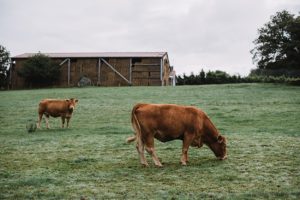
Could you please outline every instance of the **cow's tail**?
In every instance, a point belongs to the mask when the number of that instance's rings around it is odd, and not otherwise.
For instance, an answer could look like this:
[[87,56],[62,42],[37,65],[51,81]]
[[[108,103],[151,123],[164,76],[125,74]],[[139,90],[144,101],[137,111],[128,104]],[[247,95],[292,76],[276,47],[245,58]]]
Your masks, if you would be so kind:
[[129,137],[126,139],[127,143],[130,143],[138,139],[139,140],[140,140],[141,134],[141,128],[135,112],[136,112],[136,111],[140,105],[141,104],[138,104],[134,106],[132,110],[131,116],[131,120],[132,126],[134,130],[135,134],[134,136]]

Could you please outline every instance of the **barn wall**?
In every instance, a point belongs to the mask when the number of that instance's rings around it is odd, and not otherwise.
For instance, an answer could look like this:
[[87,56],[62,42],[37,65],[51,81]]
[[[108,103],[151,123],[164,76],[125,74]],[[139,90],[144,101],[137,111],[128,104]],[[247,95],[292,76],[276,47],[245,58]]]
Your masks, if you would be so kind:
[[[77,85],[79,81],[83,76],[89,78],[91,81],[92,85],[96,85],[97,83],[98,58],[71,58],[70,61],[70,81],[69,86],[77,86]],[[62,65],[61,70],[61,75],[59,83],[59,86],[64,87],[68,86],[68,62],[66,62]]]
[[160,73],[161,59],[159,58],[133,58],[132,63],[132,82],[134,86],[160,86],[161,84],[161,80],[160,76],[161,72]]
[[[131,77],[133,86],[155,86],[168,85],[169,73],[169,67],[168,59],[156,58],[102,58],[112,66],[129,81]],[[59,80],[53,87],[60,87],[77,86],[79,79],[84,76],[90,79],[92,85],[109,86],[126,86],[130,85],[107,65],[102,59],[100,63],[100,81],[98,78],[99,58],[70,58],[70,85],[68,85],[68,61],[61,65],[61,74]],[[23,65],[26,59],[15,59],[17,64],[13,67],[12,74],[12,89],[23,89],[29,87],[22,78],[18,76],[17,72]],[[53,60],[59,64],[67,58],[53,59]],[[161,74],[161,64],[163,64],[163,71]],[[130,78],[130,69],[132,70],[131,76]]]
[[[103,86],[128,86],[129,84],[122,78],[109,67],[105,62],[101,61],[100,74],[100,85]],[[101,58],[103,59],[111,65],[116,70],[121,74],[128,80],[130,79],[130,58]]]

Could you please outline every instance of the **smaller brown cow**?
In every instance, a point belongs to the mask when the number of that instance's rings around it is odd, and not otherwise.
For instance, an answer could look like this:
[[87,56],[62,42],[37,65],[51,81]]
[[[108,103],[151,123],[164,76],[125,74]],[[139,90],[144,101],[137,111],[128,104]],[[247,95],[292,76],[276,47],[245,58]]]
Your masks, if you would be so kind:
[[162,166],[156,154],[154,147],[154,137],[160,141],[163,142],[179,139],[183,141],[181,161],[182,166],[188,162],[188,153],[189,145],[200,148],[204,143],[212,150],[218,159],[223,160],[227,158],[226,145],[226,141],[225,137],[220,135],[218,131],[206,114],[198,108],[190,106],[184,106],[169,104],[138,104],[133,107],[131,119],[132,125],[135,131],[135,135],[131,137],[127,138],[127,142],[131,142],[137,139],[137,143],[136,147],[140,158],[141,165],[148,166],[147,162],[144,155],[144,148],[151,155],[155,165],[160,167]]
[[40,128],[40,126],[43,115],[45,115],[46,119],[46,126],[48,130],[49,128],[49,116],[54,117],[61,117],[62,123],[62,128],[64,128],[65,120],[66,118],[67,120],[67,129],[69,126],[69,122],[76,105],[78,101],[77,99],[71,98],[72,99],[67,99],[63,100],[59,99],[45,99],[43,100],[39,103],[38,114],[39,115],[37,127]]

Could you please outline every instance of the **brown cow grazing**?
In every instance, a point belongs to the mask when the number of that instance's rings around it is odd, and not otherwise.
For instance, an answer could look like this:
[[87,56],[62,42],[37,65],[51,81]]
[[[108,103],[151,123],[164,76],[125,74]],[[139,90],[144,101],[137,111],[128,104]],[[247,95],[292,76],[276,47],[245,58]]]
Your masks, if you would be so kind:
[[144,155],[144,148],[151,155],[155,165],[160,167],[162,166],[156,154],[154,147],[154,137],[160,141],[163,142],[179,139],[183,141],[181,161],[182,166],[188,162],[188,152],[189,146],[201,147],[204,143],[212,150],[218,159],[223,160],[227,158],[226,145],[226,140],[224,136],[221,136],[216,128],[205,113],[196,107],[167,104],[138,104],[133,107],[131,119],[132,125],[135,131],[135,136],[127,138],[127,142],[131,142],[137,139],[137,143],[136,147],[140,158],[141,165],[148,166],[147,162]]
[[42,100],[39,104],[38,112],[39,116],[38,123],[37,127],[40,128],[42,117],[44,114],[46,117],[46,124],[47,130],[49,127],[49,116],[54,117],[61,117],[62,121],[62,128],[64,128],[65,120],[66,118],[67,120],[67,129],[69,126],[69,122],[76,105],[78,101],[77,99],[72,98],[70,99],[61,100],[59,99],[46,99]]

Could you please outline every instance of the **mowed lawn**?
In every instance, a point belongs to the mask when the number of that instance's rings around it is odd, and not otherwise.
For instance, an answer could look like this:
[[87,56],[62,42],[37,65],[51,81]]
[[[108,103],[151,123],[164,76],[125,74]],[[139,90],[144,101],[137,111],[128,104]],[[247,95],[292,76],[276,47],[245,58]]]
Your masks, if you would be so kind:
[[[300,87],[268,84],[234,84],[232,85],[182,86],[174,87],[130,87],[51,89],[12,91],[0,91],[0,199],[168,199],[300,199]],[[150,167],[144,168],[140,166],[134,143],[125,144],[125,139],[133,134],[130,121],[131,108],[138,102],[157,103],[171,103],[197,106],[205,111],[219,130],[228,140],[228,159],[224,161],[217,160],[211,151],[205,146],[200,149],[190,148],[190,161],[188,166],[181,166],[179,162],[181,153],[181,141],[174,141],[166,143],[155,141],[157,153],[163,164],[164,168],[156,168],[150,157],[146,154]],[[37,120],[37,103],[44,98],[69,98],[71,97],[79,98],[79,102],[68,129],[62,129],[60,119],[50,118],[50,130],[46,130],[44,120],[41,129],[33,133],[27,133],[25,128],[28,120]]]

